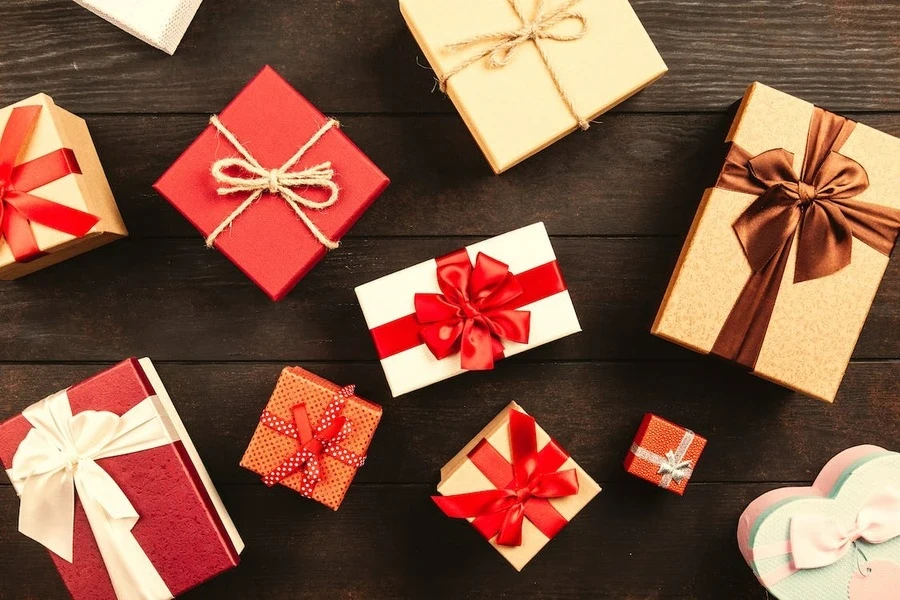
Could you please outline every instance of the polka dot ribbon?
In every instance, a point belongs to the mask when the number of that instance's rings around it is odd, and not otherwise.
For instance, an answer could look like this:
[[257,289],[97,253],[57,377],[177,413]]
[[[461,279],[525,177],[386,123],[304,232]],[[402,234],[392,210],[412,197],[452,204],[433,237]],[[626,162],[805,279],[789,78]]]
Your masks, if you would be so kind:
[[346,403],[346,399],[354,395],[355,386],[348,386],[341,389],[333,398],[327,407],[317,426],[313,429],[305,402],[292,407],[294,423],[290,423],[266,410],[261,417],[260,423],[280,434],[297,440],[299,449],[271,472],[263,477],[264,484],[271,487],[297,472],[303,473],[303,481],[300,492],[303,496],[311,497],[316,485],[322,480],[322,456],[329,456],[350,467],[359,468],[363,466],[366,458],[340,446],[349,436],[353,429],[352,422],[340,414]]

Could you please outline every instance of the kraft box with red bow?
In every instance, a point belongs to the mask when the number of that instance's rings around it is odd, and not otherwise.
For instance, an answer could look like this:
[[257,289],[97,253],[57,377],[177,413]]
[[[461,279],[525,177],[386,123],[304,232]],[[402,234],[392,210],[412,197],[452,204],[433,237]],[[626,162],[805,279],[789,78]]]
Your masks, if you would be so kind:
[[868,445],[851,448],[839,454],[825,466],[811,486],[778,489],[768,492],[750,504],[739,519],[737,536],[741,552],[759,580],[773,597],[783,600],[887,600],[897,598],[900,587],[900,454],[875,446]]
[[40,94],[0,110],[0,281],[18,278],[124,237],[127,233],[86,124],[84,120],[58,107],[48,95]]
[[123,599],[168,600],[237,565],[244,546],[184,426],[150,359],[131,359],[26,408],[22,414],[0,425],[0,458],[20,499],[19,531],[47,548],[74,600],[108,600]]
[[652,414],[646,414],[638,430],[624,463],[627,472],[667,490],[683,495],[697,463],[707,443],[705,438],[691,431]]
[[491,370],[496,360],[519,353],[581,331],[574,308],[544,224],[537,223],[464,248],[439,258],[427,261],[356,288],[357,295],[393,395],[398,396],[470,370]]
[[825,401],[833,401],[889,261],[900,227],[900,140],[814,106],[809,103],[757,83],[749,88],[728,137],[728,154],[715,187],[706,191],[652,329],[653,333],[694,350],[732,360],[758,376]]
[[281,300],[339,241],[388,185],[390,181],[341,130],[338,121],[327,118],[273,70],[266,66],[226,107],[157,182],[154,187],[202,233],[208,246],[217,248],[274,300]]
[[339,508],[359,468],[363,466],[367,452],[381,418],[382,408],[357,396],[352,385],[342,388],[299,367],[284,368],[241,462],[242,466],[260,475],[264,484],[271,487],[280,484],[335,510]]
[[599,485],[514,401],[483,429],[461,452],[441,469],[441,481],[437,489],[440,495],[433,498],[440,509],[449,517],[467,519],[480,534],[519,571],[533,558],[601,491]]
[[171,55],[175,52],[201,4],[203,0],[73,0],[78,4],[139,39]]

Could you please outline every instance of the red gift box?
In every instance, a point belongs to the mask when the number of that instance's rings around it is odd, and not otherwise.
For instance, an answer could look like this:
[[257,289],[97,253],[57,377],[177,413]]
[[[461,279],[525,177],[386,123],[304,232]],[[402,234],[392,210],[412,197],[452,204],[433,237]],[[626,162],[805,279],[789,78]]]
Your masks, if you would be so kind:
[[389,180],[341,130],[287,83],[268,65],[249,83],[155,184],[154,188],[181,212],[198,230],[274,300],[281,300],[325,255],[329,247],[334,246],[389,184]]
[[625,470],[634,475],[679,495],[683,495],[697,462],[707,443],[705,438],[691,431],[652,414],[646,414],[640,426],[630,450],[625,460]]
[[[87,411],[105,411],[120,416],[137,412],[139,405],[146,406],[158,419],[168,438],[176,441],[138,452],[97,459],[93,462],[108,474],[134,508],[138,517],[131,534],[171,594],[176,596],[237,565],[243,544],[209,479],[208,475],[149,359],[130,359],[34,406],[67,396],[73,417],[71,431],[83,431],[91,428],[77,426],[76,421]],[[51,556],[72,596],[77,600],[115,600],[117,595],[79,492],[76,496],[72,542],[72,562],[51,551]],[[7,468],[20,496],[31,482],[16,482],[14,456],[36,433],[44,436],[22,414],[0,425],[0,459]],[[79,461],[66,472],[88,468]],[[154,593],[148,592],[140,597],[152,598]],[[47,522],[55,518],[48,514]]]

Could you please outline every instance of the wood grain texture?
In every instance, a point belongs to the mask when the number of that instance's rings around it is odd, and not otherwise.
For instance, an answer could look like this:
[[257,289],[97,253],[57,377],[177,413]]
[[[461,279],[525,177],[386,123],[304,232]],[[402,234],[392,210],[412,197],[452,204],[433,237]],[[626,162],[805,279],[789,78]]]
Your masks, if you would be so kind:
[[[760,493],[789,483],[806,484],[837,451],[865,442],[900,450],[898,384],[900,377],[900,260],[889,267],[835,405],[810,400],[650,336],[648,331],[700,198],[721,164],[729,108],[755,79],[900,136],[900,3],[892,0],[633,0],[633,5],[672,70],[665,78],[600,120],[589,132],[570,136],[501,177],[494,177],[451,103],[432,89],[434,80],[392,0],[206,0],[175,57],[153,50],[67,0],[2,0],[0,10],[0,106],[42,90],[87,119],[132,238],[0,288],[0,419],[125,357],[151,355],[248,545],[241,567],[197,589],[186,599],[307,598],[472,598],[652,600],[763,600],[766,596],[739,555],[734,533],[741,510]],[[394,181],[345,239],[282,303],[272,303],[218,252],[206,250],[198,233],[150,188],[155,180],[263,64],[270,63],[323,111],[340,118],[346,132]],[[546,222],[585,332],[501,363],[495,371],[464,376],[391,400],[352,287],[468,243],[538,221]],[[519,575],[468,526],[441,516],[430,500],[442,466],[509,400],[519,400],[606,490]],[[386,408],[367,461],[341,510],[335,514],[284,489],[269,490],[237,465],[282,366],[299,364],[339,384],[356,383],[361,394]],[[699,431],[711,440],[684,499],[627,476],[620,464],[645,411],[655,412]],[[67,596],[43,549],[15,532],[17,502],[10,486],[0,482],[0,600],[53,600]]]

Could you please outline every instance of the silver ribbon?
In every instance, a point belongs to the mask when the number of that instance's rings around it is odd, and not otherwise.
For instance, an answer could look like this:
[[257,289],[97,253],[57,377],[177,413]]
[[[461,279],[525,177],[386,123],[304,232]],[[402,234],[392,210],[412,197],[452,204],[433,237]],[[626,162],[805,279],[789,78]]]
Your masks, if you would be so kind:
[[630,450],[637,458],[651,463],[659,467],[658,474],[662,475],[659,487],[668,489],[673,481],[678,484],[689,479],[692,475],[692,461],[683,459],[695,438],[694,432],[686,430],[679,445],[674,451],[669,449],[663,457],[633,443]]

